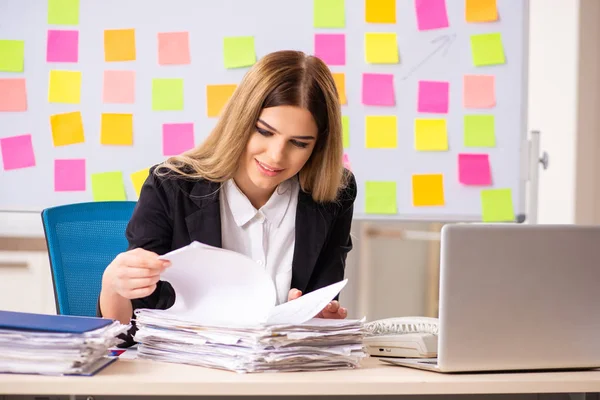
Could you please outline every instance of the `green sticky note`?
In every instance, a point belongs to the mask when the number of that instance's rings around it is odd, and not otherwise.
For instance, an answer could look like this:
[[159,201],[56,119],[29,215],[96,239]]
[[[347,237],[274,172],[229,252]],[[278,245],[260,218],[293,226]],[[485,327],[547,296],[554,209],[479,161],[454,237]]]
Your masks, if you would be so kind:
[[152,107],[153,111],[161,111],[184,110],[184,84],[183,79],[175,78],[155,78],[152,82]]
[[349,116],[342,116],[342,122],[343,142],[343,147],[345,148],[349,148],[350,146],[349,125]]
[[483,34],[471,35],[470,39],[473,64],[476,66],[483,66],[503,64],[505,63],[505,58],[501,35],[500,33],[491,33],[487,34]]
[[345,0],[313,0],[313,24],[315,28],[345,28]]
[[223,46],[224,62],[225,68],[234,68],[247,67],[253,65],[256,61],[256,57],[254,41],[254,36],[241,36],[239,37],[225,37],[224,39]]
[[367,214],[397,214],[396,191],[396,182],[390,181],[366,181],[366,203],[365,208]]
[[511,189],[487,189],[481,191],[482,218],[483,222],[509,222],[515,220],[515,216],[512,197]]
[[11,72],[23,72],[24,68],[24,41],[20,40],[0,40],[0,71]]
[[93,198],[94,201],[116,201],[127,200],[122,172],[120,171],[110,171],[112,172],[107,172],[91,174],[91,178]]
[[495,134],[495,124],[493,115],[464,115],[464,143],[465,147],[496,147]]
[[80,0],[48,0],[47,23],[53,25],[79,25],[79,18]]

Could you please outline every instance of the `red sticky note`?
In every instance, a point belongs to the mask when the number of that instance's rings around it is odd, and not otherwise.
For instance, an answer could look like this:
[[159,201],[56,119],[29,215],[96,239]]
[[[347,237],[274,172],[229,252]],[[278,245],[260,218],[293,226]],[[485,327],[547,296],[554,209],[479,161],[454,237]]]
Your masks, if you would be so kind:
[[59,192],[66,191],[86,191],[86,164],[85,159],[56,159],[54,163],[54,183],[55,191]]
[[418,112],[423,113],[448,113],[449,82],[433,81],[419,81],[418,90]]
[[314,46],[315,56],[319,58],[328,65],[346,65],[345,34],[315,34],[314,39]]
[[76,30],[48,30],[47,39],[47,62],[70,62],[74,63],[78,62],[78,36],[79,32]]
[[395,99],[393,81],[393,74],[363,73],[362,90],[362,103],[366,105],[389,106],[395,106]]
[[193,123],[173,123],[169,124],[163,124],[163,155],[168,156],[178,155],[194,147],[194,134]]
[[127,103],[131,104],[134,103],[135,97],[135,71],[126,71],[120,70],[110,71],[104,71],[103,84],[103,103]]
[[491,185],[491,172],[488,154],[459,154],[458,162],[459,164],[459,183],[466,185]]
[[463,102],[465,108],[491,108],[496,105],[495,92],[495,79],[493,75],[465,75],[463,81]]
[[27,106],[26,83],[25,78],[0,78],[0,112],[8,112],[25,111],[27,110]]
[[35,159],[31,136],[29,133],[24,135],[14,136],[0,139],[0,146],[4,170],[11,170],[35,166]]
[[418,30],[428,30],[444,28],[449,26],[445,0],[415,0],[415,6],[417,19]]
[[188,32],[169,32],[167,33],[158,33],[158,61],[160,65],[186,64],[190,64],[189,40],[189,36]]

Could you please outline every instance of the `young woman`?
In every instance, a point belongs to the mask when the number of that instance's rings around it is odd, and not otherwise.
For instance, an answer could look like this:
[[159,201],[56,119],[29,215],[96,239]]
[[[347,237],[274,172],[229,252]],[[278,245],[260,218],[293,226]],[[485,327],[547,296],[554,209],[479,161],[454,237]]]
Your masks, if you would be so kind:
[[[197,241],[239,252],[253,258],[270,274],[276,286],[278,303],[295,299],[300,295],[343,280],[346,256],[352,247],[350,233],[356,189],[354,178],[342,165],[342,141],[341,112],[334,80],[327,66],[320,59],[295,51],[280,51],[265,56],[249,70],[223,111],[213,131],[200,146],[151,168],[126,232],[130,250],[117,256],[104,272],[98,310],[99,315],[129,323],[136,308],[168,309],[174,303],[175,295],[169,283],[159,279],[169,262],[159,260],[157,256]],[[335,299],[317,316],[325,318],[346,318],[347,312]]]

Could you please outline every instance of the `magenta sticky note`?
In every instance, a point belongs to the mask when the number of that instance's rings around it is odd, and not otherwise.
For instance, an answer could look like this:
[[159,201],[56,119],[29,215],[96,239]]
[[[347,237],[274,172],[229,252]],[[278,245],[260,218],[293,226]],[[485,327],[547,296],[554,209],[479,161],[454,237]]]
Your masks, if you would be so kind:
[[59,192],[66,191],[86,191],[86,163],[85,159],[56,159],[54,163],[54,183],[55,191]]
[[394,83],[393,74],[364,73],[362,81],[362,103],[366,105],[389,106],[395,106]]
[[322,60],[328,65],[346,65],[345,34],[315,34],[314,39],[314,55]]
[[343,164],[344,168],[348,169],[349,171],[353,170],[351,168],[351,164],[349,158],[349,157],[345,152],[343,155]]
[[3,166],[4,170],[11,170],[35,166],[36,165],[35,160],[34,152],[32,144],[32,139],[30,134],[23,134],[25,135],[14,136],[0,139],[0,146],[2,157]]
[[466,185],[491,185],[491,172],[488,154],[459,154],[458,162],[459,166],[459,183]]
[[78,62],[78,36],[79,32],[75,30],[48,30],[47,39],[47,62],[71,62],[75,63]]
[[163,155],[168,156],[178,155],[194,147],[194,132],[193,123],[172,123],[168,124],[163,124]]
[[446,28],[449,26],[446,6],[446,0],[415,0],[415,8],[417,19],[418,30],[428,30]]
[[449,82],[435,81],[419,81],[418,88],[418,112],[423,113],[448,113],[449,104]]

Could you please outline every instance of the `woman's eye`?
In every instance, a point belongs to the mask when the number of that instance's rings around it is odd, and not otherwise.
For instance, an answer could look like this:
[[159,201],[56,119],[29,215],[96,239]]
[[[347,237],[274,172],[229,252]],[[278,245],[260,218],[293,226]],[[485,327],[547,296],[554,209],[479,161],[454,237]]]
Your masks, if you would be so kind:
[[262,135],[268,137],[273,135],[270,131],[263,129],[259,127],[256,127],[257,131]]
[[299,147],[300,148],[305,148],[307,147],[309,143],[305,142],[298,141],[296,140],[292,140],[291,143],[295,146]]

